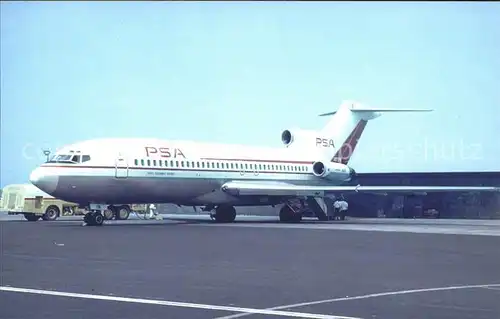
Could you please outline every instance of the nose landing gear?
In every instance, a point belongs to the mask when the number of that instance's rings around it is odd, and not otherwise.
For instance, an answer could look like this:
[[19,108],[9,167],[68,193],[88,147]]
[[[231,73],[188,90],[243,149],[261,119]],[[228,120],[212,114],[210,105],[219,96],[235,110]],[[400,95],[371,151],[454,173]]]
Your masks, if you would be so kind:
[[84,223],[90,226],[99,226],[103,225],[104,220],[104,216],[102,215],[100,211],[92,211],[85,214],[84,219]]

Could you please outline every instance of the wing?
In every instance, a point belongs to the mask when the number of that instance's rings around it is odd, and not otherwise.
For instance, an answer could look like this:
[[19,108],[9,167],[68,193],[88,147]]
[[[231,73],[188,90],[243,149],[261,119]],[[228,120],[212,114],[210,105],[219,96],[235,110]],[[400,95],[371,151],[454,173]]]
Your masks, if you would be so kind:
[[500,187],[466,186],[359,186],[317,186],[297,185],[279,182],[263,182],[231,181],[222,185],[221,190],[235,196],[250,196],[255,195],[282,196],[317,196],[322,197],[330,193],[347,193],[351,192],[360,193],[367,193],[385,195],[389,193],[412,194],[416,194],[425,195],[430,192],[500,192]]

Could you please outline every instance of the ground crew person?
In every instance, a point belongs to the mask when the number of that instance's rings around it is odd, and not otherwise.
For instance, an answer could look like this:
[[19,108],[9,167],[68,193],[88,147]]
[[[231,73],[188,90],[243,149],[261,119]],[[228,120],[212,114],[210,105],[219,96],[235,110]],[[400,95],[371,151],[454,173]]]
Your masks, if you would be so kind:
[[156,211],[156,206],[154,204],[150,204],[149,207],[149,219],[155,219],[153,218],[159,219],[162,217],[159,215],[157,209]]

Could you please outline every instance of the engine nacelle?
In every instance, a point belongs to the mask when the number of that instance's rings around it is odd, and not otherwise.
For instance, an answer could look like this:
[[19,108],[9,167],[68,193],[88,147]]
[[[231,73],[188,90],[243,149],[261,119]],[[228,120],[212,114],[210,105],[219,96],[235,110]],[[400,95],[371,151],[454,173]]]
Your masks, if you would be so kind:
[[315,176],[331,180],[346,182],[350,181],[354,179],[356,175],[356,173],[354,169],[346,165],[339,163],[317,161],[313,163],[312,169]]
[[287,129],[282,132],[281,137],[282,143],[287,147],[288,147],[293,143],[299,140],[302,141],[308,141],[306,140],[314,141],[316,137],[317,137],[319,133],[315,131],[310,130],[294,129]]

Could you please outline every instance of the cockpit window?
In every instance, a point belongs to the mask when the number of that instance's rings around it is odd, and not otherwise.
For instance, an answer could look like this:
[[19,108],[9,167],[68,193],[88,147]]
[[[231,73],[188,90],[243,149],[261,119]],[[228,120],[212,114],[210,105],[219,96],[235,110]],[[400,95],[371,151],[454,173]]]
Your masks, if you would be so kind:
[[67,155],[57,154],[52,157],[47,163],[64,163],[77,164],[83,162],[89,161],[91,156],[87,155]]

